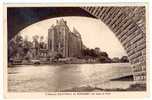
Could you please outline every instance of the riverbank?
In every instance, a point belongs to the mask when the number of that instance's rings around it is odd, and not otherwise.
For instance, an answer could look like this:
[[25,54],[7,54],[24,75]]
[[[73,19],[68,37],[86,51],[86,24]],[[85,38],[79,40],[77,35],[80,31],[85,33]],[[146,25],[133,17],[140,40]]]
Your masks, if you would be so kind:
[[126,63],[44,63],[38,64],[29,63],[25,64],[8,64],[8,67],[16,67],[22,65],[20,66],[24,65],[22,66],[27,65],[39,66],[46,65],[64,65],[77,64],[81,64],[79,65],[84,64],[128,64]]
[[120,88],[109,89],[105,89],[97,87],[88,86],[78,87],[73,88],[59,91],[62,92],[98,92],[107,91],[111,92],[116,91],[146,91],[146,84],[134,84],[130,85],[128,88],[124,89]]
[[109,63],[129,63],[127,62],[122,62],[118,61],[120,62],[108,61],[100,61],[100,60],[96,58],[97,59],[93,58],[95,59],[91,58],[93,59],[89,58],[91,59],[83,59],[72,57],[70,58],[66,58],[52,59],[51,60],[45,59],[38,59],[24,60],[13,60],[9,62],[10,67],[12,65],[36,65],[47,64],[51,64],[49,65],[54,64],[97,64],[100,63],[98,64]]

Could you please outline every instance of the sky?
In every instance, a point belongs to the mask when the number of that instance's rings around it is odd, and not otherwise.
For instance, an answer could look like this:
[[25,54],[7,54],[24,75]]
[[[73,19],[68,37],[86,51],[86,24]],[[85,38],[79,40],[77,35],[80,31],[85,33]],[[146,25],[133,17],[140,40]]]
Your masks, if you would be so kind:
[[121,58],[119,57],[125,56],[127,55],[124,49],[119,41],[115,35],[100,19],[96,19],[87,17],[77,17],[73,16],[71,17],[60,17],[48,19],[41,21],[40,21],[29,26],[20,31],[20,32],[23,37],[23,38],[28,37],[28,40],[31,41],[32,41],[32,36],[36,35],[41,36],[45,36],[43,37],[47,40],[44,41],[47,41],[48,30],[51,26],[52,24],[56,24],[56,20],[58,19],[58,20],[62,18],[67,21],[67,24],[72,32],[74,26],[80,33],[82,38],[83,43],[86,47],[91,48],[99,47],[101,51],[103,51],[107,52],[110,58],[117,57]]

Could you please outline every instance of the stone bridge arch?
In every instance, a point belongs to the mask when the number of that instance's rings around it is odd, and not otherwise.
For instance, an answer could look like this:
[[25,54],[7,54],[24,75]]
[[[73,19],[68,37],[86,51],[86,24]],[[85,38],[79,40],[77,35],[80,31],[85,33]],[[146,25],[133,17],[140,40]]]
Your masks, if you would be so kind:
[[125,49],[127,53],[131,64],[133,69],[134,79],[135,81],[140,82],[146,82],[146,23],[145,10],[145,6],[139,6],[133,7],[135,6],[128,7],[124,6],[126,7],[84,7],[82,8],[96,17],[100,19],[110,28],[119,40]]
[[[22,29],[31,24],[46,18],[53,18],[54,16],[58,17],[59,16],[67,16],[71,15],[78,16],[84,16],[101,19],[113,32],[119,40],[123,46],[127,53],[131,64],[133,69],[134,79],[137,82],[141,82],[145,83],[146,81],[146,33],[145,10],[145,6],[141,6],[133,7],[135,6],[126,7],[128,6],[118,7],[99,7],[88,6],[84,7],[71,7],[65,9],[64,7],[59,7],[54,9],[60,9],[59,12],[64,12],[63,15],[58,14],[55,12],[48,12],[50,11],[49,7],[44,17],[41,13],[36,13],[37,18],[33,15],[34,11],[31,12],[29,11],[31,10],[19,11],[19,12],[23,12],[20,15],[18,12],[18,10],[8,10],[12,8],[7,8],[7,18],[8,36],[8,40],[9,40],[18,32]],[[26,16],[27,12],[29,12],[29,16]],[[48,13],[56,14],[52,16]],[[19,15],[14,15],[18,13]],[[16,9],[18,8],[14,8],[12,9]],[[34,16],[35,17],[30,17],[33,16]]]

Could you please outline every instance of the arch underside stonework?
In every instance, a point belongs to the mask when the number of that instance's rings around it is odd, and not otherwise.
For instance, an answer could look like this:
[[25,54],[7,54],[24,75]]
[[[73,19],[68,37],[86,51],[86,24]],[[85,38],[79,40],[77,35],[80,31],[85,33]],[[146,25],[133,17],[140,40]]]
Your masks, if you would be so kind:
[[137,6],[139,7],[132,6],[128,7],[124,6],[126,7],[82,7],[82,9],[83,9],[96,17],[106,24],[113,32],[115,35],[119,40],[123,46],[127,53],[132,67],[134,78],[135,81],[138,82],[146,83],[146,27],[145,6]]

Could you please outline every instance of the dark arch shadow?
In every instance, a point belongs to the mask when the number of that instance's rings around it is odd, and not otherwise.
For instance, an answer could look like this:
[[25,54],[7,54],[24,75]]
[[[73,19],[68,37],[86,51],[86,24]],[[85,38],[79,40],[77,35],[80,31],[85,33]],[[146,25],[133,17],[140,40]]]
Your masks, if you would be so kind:
[[95,18],[95,17],[81,8],[79,7],[8,7],[7,10],[7,26],[8,36],[8,40],[12,39],[17,33],[26,27],[30,25],[39,21],[51,18],[57,17],[72,16],[82,16]]

